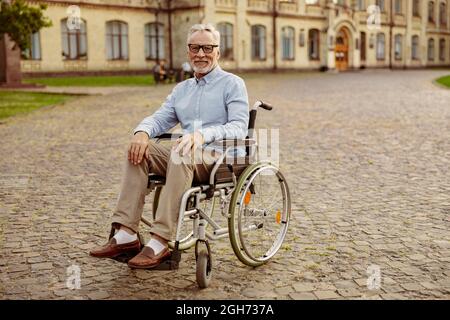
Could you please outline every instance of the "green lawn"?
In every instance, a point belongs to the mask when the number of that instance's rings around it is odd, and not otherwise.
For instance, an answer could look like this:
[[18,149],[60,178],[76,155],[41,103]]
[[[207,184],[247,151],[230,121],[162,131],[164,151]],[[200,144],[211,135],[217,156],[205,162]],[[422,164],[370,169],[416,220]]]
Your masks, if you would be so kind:
[[449,88],[450,88],[450,75],[446,76],[445,76],[438,79],[436,81],[441,84]]
[[22,92],[0,91],[0,119],[12,116],[18,114],[26,113],[45,106],[60,104],[66,101],[72,97],[68,95],[56,94],[38,93],[26,92]]
[[68,77],[39,78],[33,78],[25,79],[24,82],[29,83],[34,83],[41,84],[49,86],[84,86],[89,87],[96,86],[94,87],[113,86],[144,86],[153,85],[154,83],[153,75],[150,72],[149,75],[118,76],[90,76]]

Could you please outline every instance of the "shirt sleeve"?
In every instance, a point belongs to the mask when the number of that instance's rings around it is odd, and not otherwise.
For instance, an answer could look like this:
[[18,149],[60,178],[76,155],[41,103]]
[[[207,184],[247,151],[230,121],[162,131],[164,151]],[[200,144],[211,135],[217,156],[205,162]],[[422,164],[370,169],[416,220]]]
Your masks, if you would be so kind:
[[199,129],[203,136],[205,144],[207,144],[217,140],[230,139],[243,139],[247,136],[249,117],[249,107],[247,90],[244,82],[241,78],[235,77],[230,85],[226,85],[226,91],[224,94],[225,102],[228,113],[228,120],[226,124]]
[[151,139],[161,134],[166,132],[174,127],[179,121],[174,108],[174,104],[176,99],[177,93],[179,90],[179,86],[176,86],[172,91],[167,97],[165,101],[159,109],[153,114],[143,119],[139,125],[134,129],[134,135],[139,131],[146,132]]

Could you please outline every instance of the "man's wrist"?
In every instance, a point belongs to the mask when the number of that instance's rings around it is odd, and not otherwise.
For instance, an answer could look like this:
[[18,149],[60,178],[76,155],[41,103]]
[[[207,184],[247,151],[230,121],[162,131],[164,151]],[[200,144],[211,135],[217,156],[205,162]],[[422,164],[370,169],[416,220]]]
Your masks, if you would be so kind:
[[141,133],[141,132],[146,134],[149,139],[150,139],[150,136],[146,131],[140,130],[137,131],[133,134],[136,135],[137,133]]

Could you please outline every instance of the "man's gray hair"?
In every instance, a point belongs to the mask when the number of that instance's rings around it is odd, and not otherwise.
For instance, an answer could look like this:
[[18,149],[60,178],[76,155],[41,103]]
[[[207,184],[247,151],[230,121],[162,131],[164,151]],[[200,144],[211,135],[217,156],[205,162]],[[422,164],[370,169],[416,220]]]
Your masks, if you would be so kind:
[[191,36],[195,33],[201,31],[206,31],[211,33],[213,37],[215,44],[220,45],[220,33],[215,28],[212,24],[208,23],[209,24],[196,24],[191,27],[188,33],[187,42],[188,43]]

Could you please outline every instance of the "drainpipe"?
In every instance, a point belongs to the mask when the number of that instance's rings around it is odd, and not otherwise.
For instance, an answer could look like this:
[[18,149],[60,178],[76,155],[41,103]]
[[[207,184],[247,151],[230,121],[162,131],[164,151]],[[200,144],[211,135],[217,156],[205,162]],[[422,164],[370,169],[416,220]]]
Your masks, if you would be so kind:
[[272,2],[273,8],[272,8],[273,36],[273,49],[274,51],[273,56],[274,58],[273,71],[276,71],[277,69],[277,38],[276,21],[277,15],[276,4],[276,0],[273,0]]
[[168,0],[168,15],[169,33],[169,46],[170,64],[170,69],[173,69],[173,56],[172,37],[172,20],[171,22],[172,15],[171,0]]
[[389,69],[392,70],[392,56],[393,50],[392,50],[395,45],[395,43],[393,47],[392,38],[392,37],[394,22],[394,0],[391,0],[390,20],[389,39]]
[[156,61],[159,66],[160,59],[159,58],[159,17],[159,13],[161,9],[161,5],[160,0],[158,0],[157,3],[157,7],[155,15],[156,25]]

